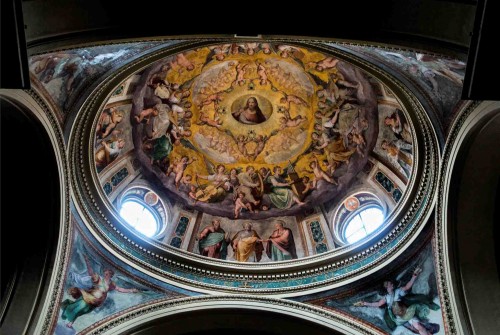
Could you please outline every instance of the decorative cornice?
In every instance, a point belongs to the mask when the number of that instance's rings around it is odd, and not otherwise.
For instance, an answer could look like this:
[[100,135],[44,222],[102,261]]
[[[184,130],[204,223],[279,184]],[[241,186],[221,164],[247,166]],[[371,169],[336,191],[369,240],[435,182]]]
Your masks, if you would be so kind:
[[[57,53],[70,51],[79,50],[86,48],[105,46],[118,45],[128,44],[143,43],[153,43],[157,42],[159,45],[168,41],[183,39],[185,38],[167,38],[159,37],[157,38],[140,38],[126,39],[114,40],[96,41],[85,43],[72,44],[59,47],[52,48],[46,49],[40,52],[35,52],[30,54],[30,57],[52,53]],[[37,49],[35,47],[31,49]]]
[[117,332],[125,332],[131,328],[150,321],[164,317],[171,316],[188,311],[193,311],[210,308],[223,308],[253,310],[251,309],[265,310],[277,313],[289,314],[291,311],[295,317],[348,334],[384,334],[379,331],[374,332],[374,328],[370,325],[360,322],[360,320],[348,316],[342,313],[336,313],[330,310],[325,309],[287,300],[252,296],[236,295],[234,296],[208,296],[184,298],[175,300],[163,301],[134,309],[117,317],[102,323],[97,327],[91,330],[87,335],[94,335],[113,334]]
[[450,179],[452,170],[458,153],[456,148],[464,134],[470,129],[464,129],[473,113],[482,103],[482,101],[470,101],[463,104],[463,109],[459,112],[450,129],[446,142],[442,159],[442,165],[439,177],[439,184],[438,195],[436,210],[436,246],[437,250],[436,255],[436,262],[440,295],[445,326],[450,334],[454,334],[461,333],[460,329],[461,327],[460,322],[454,310],[457,306],[453,292],[452,283],[448,273],[450,265],[447,238],[446,234],[448,222],[447,212],[448,208],[447,201],[448,201],[447,192],[450,186]]
[[[113,39],[69,44],[58,47],[47,48],[39,52],[33,52],[29,57],[54,52],[60,52],[84,48],[111,45],[132,43],[153,42],[161,43],[174,40],[199,41],[210,41],[219,40],[221,41],[236,40],[241,42],[243,40],[247,41],[253,39],[233,37],[229,35],[217,35],[213,36],[199,35],[176,35],[172,36],[157,36],[153,37]],[[310,37],[300,36],[262,35],[260,39],[256,36],[253,40],[260,41],[300,41],[313,43],[332,44],[347,46],[368,47],[379,48],[394,51],[414,52],[423,53],[441,58],[454,59],[450,55],[433,51],[426,50],[419,48],[414,48],[407,46],[401,46],[393,44],[374,41],[353,40],[347,39]],[[37,45],[29,48],[31,50],[37,50]],[[467,55],[459,53],[465,60]]]
[[62,192],[61,196],[62,202],[61,206],[64,214],[61,220],[61,226],[58,244],[58,252],[54,264],[54,270],[52,276],[48,297],[51,298],[46,300],[45,313],[41,313],[44,317],[43,323],[36,326],[38,330],[41,324],[40,334],[48,334],[53,326],[59,313],[56,303],[62,299],[65,276],[65,271],[69,263],[71,252],[72,242],[70,238],[72,234],[72,228],[70,217],[70,194],[69,161],[66,155],[64,137],[59,121],[55,112],[36,90],[31,89],[26,91],[37,103],[43,110],[46,116],[50,122],[51,128],[46,130],[52,133],[57,141],[54,150],[58,152],[56,156],[60,158],[58,162]]
[[53,268],[48,290],[47,298],[43,303],[40,314],[41,316],[36,326],[34,333],[39,334],[47,334],[58,314],[57,303],[62,297],[65,270],[68,264],[71,248],[71,242],[70,238],[72,229],[70,222],[70,194],[69,161],[66,154],[63,133],[55,111],[36,89],[24,90],[26,91],[14,90],[0,90],[0,96],[11,99],[22,106],[39,119],[47,132],[52,144],[59,169],[59,175],[61,198],[61,211],[59,235],[59,239]]

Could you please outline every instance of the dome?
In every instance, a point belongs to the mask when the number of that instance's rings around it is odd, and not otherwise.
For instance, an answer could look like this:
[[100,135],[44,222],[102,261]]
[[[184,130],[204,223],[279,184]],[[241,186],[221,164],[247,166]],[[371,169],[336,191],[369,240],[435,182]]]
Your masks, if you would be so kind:
[[[392,76],[359,57],[332,44],[297,41],[207,41],[168,46],[135,60],[104,82],[78,115],[73,140],[74,158],[90,151],[89,158],[78,161],[82,169],[74,172],[82,191],[82,204],[90,198],[95,200],[87,207],[95,229],[118,253],[122,252],[149,271],[203,290],[209,289],[239,291],[241,286],[256,292],[289,292],[304,291],[346,280],[359,275],[360,268],[375,268],[391,258],[396,250],[422,228],[420,218],[428,215],[428,194],[434,186],[431,166],[435,164],[436,142],[421,105],[412,93]],[[119,215],[123,204],[131,202],[157,221],[149,223],[148,234]],[[346,233],[352,234],[353,228],[346,229],[348,223],[360,212],[368,221],[372,212],[376,214],[377,225],[371,224],[364,237],[355,242]]]
[[[484,51],[492,41],[493,2],[397,2],[362,4],[333,2],[316,6],[309,25],[297,6],[281,6],[277,12],[260,6],[228,15],[214,11],[213,3],[172,4],[159,16],[158,3],[135,6],[96,0],[61,5],[52,1],[5,2],[10,9],[2,11],[2,25],[10,26],[0,44],[11,51],[2,58],[0,91],[2,138],[15,139],[2,147],[2,213],[10,219],[2,227],[2,261],[1,333],[66,334],[196,334],[201,333],[324,334],[444,334],[479,333],[498,328],[499,317],[485,315],[483,310],[494,311],[498,297],[494,229],[498,212],[498,136],[500,106],[486,77],[495,74],[491,51]],[[29,194],[31,201],[19,202],[19,194]]]

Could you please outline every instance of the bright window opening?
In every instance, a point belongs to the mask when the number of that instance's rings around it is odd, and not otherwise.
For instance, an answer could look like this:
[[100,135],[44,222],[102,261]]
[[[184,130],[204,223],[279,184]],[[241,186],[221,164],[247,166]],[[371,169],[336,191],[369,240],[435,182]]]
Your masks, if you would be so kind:
[[377,207],[372,207],[361,210],[355,216],[350,219],[346,226],[344,236],[348,243],[353,243],[359,241],[373,232],[383,223],[384,219],[383,211]]
[[120,212],[121,217],[131,226],[139,232],[144,235],[148,237],[153,237],[157,233],[158,229],[158,222],[156,218],[150,209],[142,204],[136,201],[129,201],[124,202],[121,207]]

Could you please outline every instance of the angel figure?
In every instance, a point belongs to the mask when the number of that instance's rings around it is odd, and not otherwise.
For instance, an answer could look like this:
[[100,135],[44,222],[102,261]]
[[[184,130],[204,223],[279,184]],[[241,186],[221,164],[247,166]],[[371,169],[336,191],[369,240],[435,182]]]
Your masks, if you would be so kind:
[[314,186],[313,183],[308,176],[303,176],[301,179],[301,181],[304,187],[300,195],[300,196],[302,200],[306,198],[305,197],[309,195],[312,190],[314,190]]
[[396,168],[400,171],[408,178],[410,176],[413,163],[413,156],[411,152],[412,148],[412,145],[400,140],[396,141],[391,141],[383,140],[381,144],[381,148],[386,152],[387,157]]
[[191,184],[193,179],[191,174],[187,174],[183,176],[180,181],[180,184],[183,185],[188,189],[190,189]]
[[233,82],[233,85],[236,84],[240,86],[243,86],[246,82],[245,78],[244,77],[246,73],[246,69],[248,65],[249,64],[243,64],[239,63],[236,65],[236,69],[237,73],[236,78]]
[[125,114],[114,107],[109,108],[111,109],[106,109],[101,115],[97,124],[96,129],[97,139],[101,139],[105,138],[112,133],[112,132],[123,119]]
[[273,173],[267,178],[267,182],[270,184],[270,191],[268,194],[269,199],[274,207],[281,209],[287,209],[296,204],[300,206],[306,204],[301,201],[299,197],[292,191],[291,187],[294,183],[294,181],[287,181],[281,167],[275,166],[273,169]]
[[339,136],[340,131],[339,131],[331,127],[330,131],[334,136],[330,137],[323,132],[320,134],[316,132],[312,133],[311,137],[312,137],[314,145],[314,149],[320,152],[324,152],[328,161],[331,166],[338,166],[344,161],[348,166],[350,162],[350,157],[356,152],[357,148],[351,148],[346,144],[343,136]]
[[339,72],[330,75],[330,80],[331,86],[334,91],[337,102],[337,106],[342,106],[342,110],[352,109],[352,104],[358,103],[357,97],[362,96],[364,91],[363,86],[359,83],[352,83],[346,80],[344,76],[341,72]]
[[266,143],[269,138],[268,136],[258,135],[254,140],[254,141],[257,145],[252,156],[253,160],[255,160],[259,154],[263,151]]
[[263,66],[263,64],[258,61],[256,61],[257,69],[257,73],[259,77],[259,82],[261,86],[267,85],[267,84],[269,81],[267,73],[267,69]]
[[390,128],[398,140],[402,140],[408,143],[412,143],[411,131],[410,127],[408,123],[404,117],[403,113],[400,109],[396,109],[391,115],[385,117],[384,122],[385,125]]
[[346,136],[348,137],[348,142],[352,142],[353,146],[356,148],[356,152],[362,157],[366,157],[363,151],[366,146],[366,142],[363,135],[361,134],[354,133],[350,133]]
[[[220,164],[215,167],[215,169],[211,163],[207,165],[208,175],[204,175],[196,174],[196,179],[197,183],[199,179],[209,180],[207,184],[199,185],[199,195],[196,199],[203,202],[216,202],[221,201],[230,190],[231,186],[229,179],[229,177],[226,173],[224,165]],[[205,161],[206,163],[209,161]]]
[[280,130],[283,130],[287,128],[292,128],[297,127],[303,123],[307,121],[307,118],[301,115],[297,115],[295,118],[291,118],[289,113],[287,109],[284,112],[284,116],[279,119],[280,125]]
[[102,141],[101,145],[95,154],[95,162],[98,172],[102,171],[103,169],[111,163],[119,156],[126,144],[126,141],[122,138],[114,138],[114,139]]
[[258,49],[258,43],[253,42],[249,43],[245,43],[239,46],[246,52],[247,55],[251,56],[255,54]]
[[[219,45],[208,47],[211,51],[210,56],[215,58],[218,61],[223,61],[228,54],[230,50],[231,46],[230,44],[222,44],[224,45]],[[207,63],[208,61],[204,62]]]
[[190,137],[192,134],[191,130],[187,129],[183,129],[183,127],[178,127],[174,125],[173,126],[170,132],[172,136],[174,141],[174,145],[178,145],[181,144],[181,140],[187,137]]
[[302,59],[304,56],[304,54],[300,49],[293,46],[287,45],[278,45],[277,47],[277,51],[279,55],[283,58],[287,58],[291,57],[299,59]]
[[439,332],[439,324],[428,322],[427,317],[429,313],[429,309],[436,310],[440,307],[434,303],[425,295],[412,293],[412,288],[415,282],[422,271],[421,267],[417,267],[413,272],[411,278],[404,286],[396,287],[395,282],[390,280],[384,281],[383,285],[385,292],[382,298],[373,302],[359,301],[353,304],[357,307],[385,307],[384,319],[387,325],[391,330],[395,330],[399,326],[403,326],[414,333],[421,335],[431,335]]
[[168,73],[171,68],[170,63],[165,64],[161,65],[159,69],[151,75],[149,81],[148,79],[148,84],[151,85],[152,85],[154,80],[156,82],[161,81],[165,83],[166,83],[166,78]]
[[185,55],[184,53],[178,53],[175,57],[170,63],[169,65],[174,68],[174,64],[178,66],[178,73],[180,74],[184,71],[182,70],[193,71],[195,68],[195,64],[188,59]]
[[288,109],[290,109],[290,104],[293,103],[299,106],[301,105],[307,107],[309,107],[309,104],[303,99],[297,96],[293,95],[289,95],[284,92],[281,93],[285,96],[280,99],[280,103],[285,104],[286,104]]
[[325,70],[327,70],[335,68],[335,67],[339,61],[338,59],[331,57],[327,57],[317,62],[309,62],[308,65],[315,68],[316,71],[321,72]]
[[87,256],[83,255],[84,259],[86,265],[88,276],[76,276],[79,280],[73,280],[78,282],[79,286],[70,287],[68,292],[75,300],[66,299],[61,303],[62,313],[61,318],[68,321],[66,325],[68,328],[72,328],[74,322],[79,317],[90,312],[104,303],[108,296],[108,292],[115,290],[122,293],[136,293],[140,291],[136,288],[124,288],[118,285],[112,279],[115,273],[111,268],[105,268],[101,275],[94,271]]
[[214,105],[214,109],[217,110],[220,102],[222,101],[222,97],[220,93],[221,92],[219,92],[208,95],[198,106],[198,107],[200,110],[204,108],[202,107],[209,105],[213,103]]
[[155,105],[155,107],[145,109],[140,112],[139,115],[135,115],[134,117],[137,123],[146,122],[144,123],[149,124],[151,119],[159,115],[159,111],[158,110]]
[[252,208],[252,204],[246,200],[245,199],[245,195],[243,192],[239,192],[237,197],[235,201],[234,215],[234,219],[238,219],[240,214],[243,209],[245,209],[253,213],[254,211]]
[[194,157],[189,158],[186,156],[182,156],[179,160],[179,158],[175,159],[173,163],[171,164],[166,173],[167,176],[171,174],[173,172],[175,175],[174,179],[176,188],[178,189],[179,187],[184,174],[184,172],[189,164],[193,163],[196,159],[197,158],[192,158]]
[[358,115],[355,119],[351,127],[347,132],[347,142],[352,142],[356,146],[356,150],[361,157],[365,156],[364,152],[363,152],[366,147],[366,141],[364,137],[363,133],[368,127],[368,123],[367,119],[363,117],[361,119]]
[[271,45],[268,43],[261,43],[260,45],[261,51],[265,54],[270,54],[272,51]]
[[247,152],[246,144],[250,142],[251,140],[247,137],[243,135],[240,135],[235,138],[235,139],[238,149],[243,156],[248,157],[249,157],[248,150]]
[[199,121],[196,123],[199,125],[205,125],[205,124],[216,128],[221,130],[221,126],[223,122],[218,116],[216,116],[212,119],[210,118],[206,112],[200,111]]
[[323,180],[331,184],[338,185],[334,178],[330,176],[322,169],[316,156],[313,155],[311,160],[309,164],[309,167],[313,170],[311,171],[306,169],[303,171],[313,174],[314,176],[311,187],[314,190],[317,186],[318,181]]

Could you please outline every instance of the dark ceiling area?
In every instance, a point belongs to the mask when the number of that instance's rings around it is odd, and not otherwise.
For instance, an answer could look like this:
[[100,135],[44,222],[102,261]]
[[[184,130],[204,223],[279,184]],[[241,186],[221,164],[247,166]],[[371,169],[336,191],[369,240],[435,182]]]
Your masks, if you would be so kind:
[[[19,63],[26,59],[23,48],[25,38],[28,48],[28,54],[39,53],[59,47],[102,40],[159,36],[215,35],[220,36],[249,36],[266,35],[315,37],[354,40],[391,44],[432,51],[468,60],[468,68],[464,83],[463,99],[498,99],[500,94],[487,83],[489,78],[497,78],[500,70],[495,64],[494,56],[485,46],[493,44],[500,24],[495,17],[499,6],[498,2],[481,0],[406,0],[357,1],[318,3],[274,7],[254,4],[243,5],[203,2],[190,4],[183,2],[161,4],[156,1],[141,1],[136,5],[129,5],[117,0],[11,0],[2,2],[2,69],[17,70],[13,75],[2,75],[2,87],[26,87],[26,68],[14,69],[11,64]],[[24,80],[14,80],[24,75]]]
[[208,2],[200,2],[189,4],[185,2],[169,2],[167,6],[155,1],[142,1],[137,5],[127,5],[121,1],[79,0],[29,0],[22,2],[24,20],[26,25],[26,37],[29,45],[35,45],[41,42],[54,41],[61,38],[83,36],[87,38],[108,36],[112,37],[171,36],[177,35],[222,34],[251,36],[260,35],[285,35],[351,39],[386,42],[419,43],[445,46],[464,51],[469,45],[476,5],[476,1],[452,1],[418,0],[398,1],[394,0],[333,2],[296,5],[281,5],[277,6],[250,4],[228,4]]

